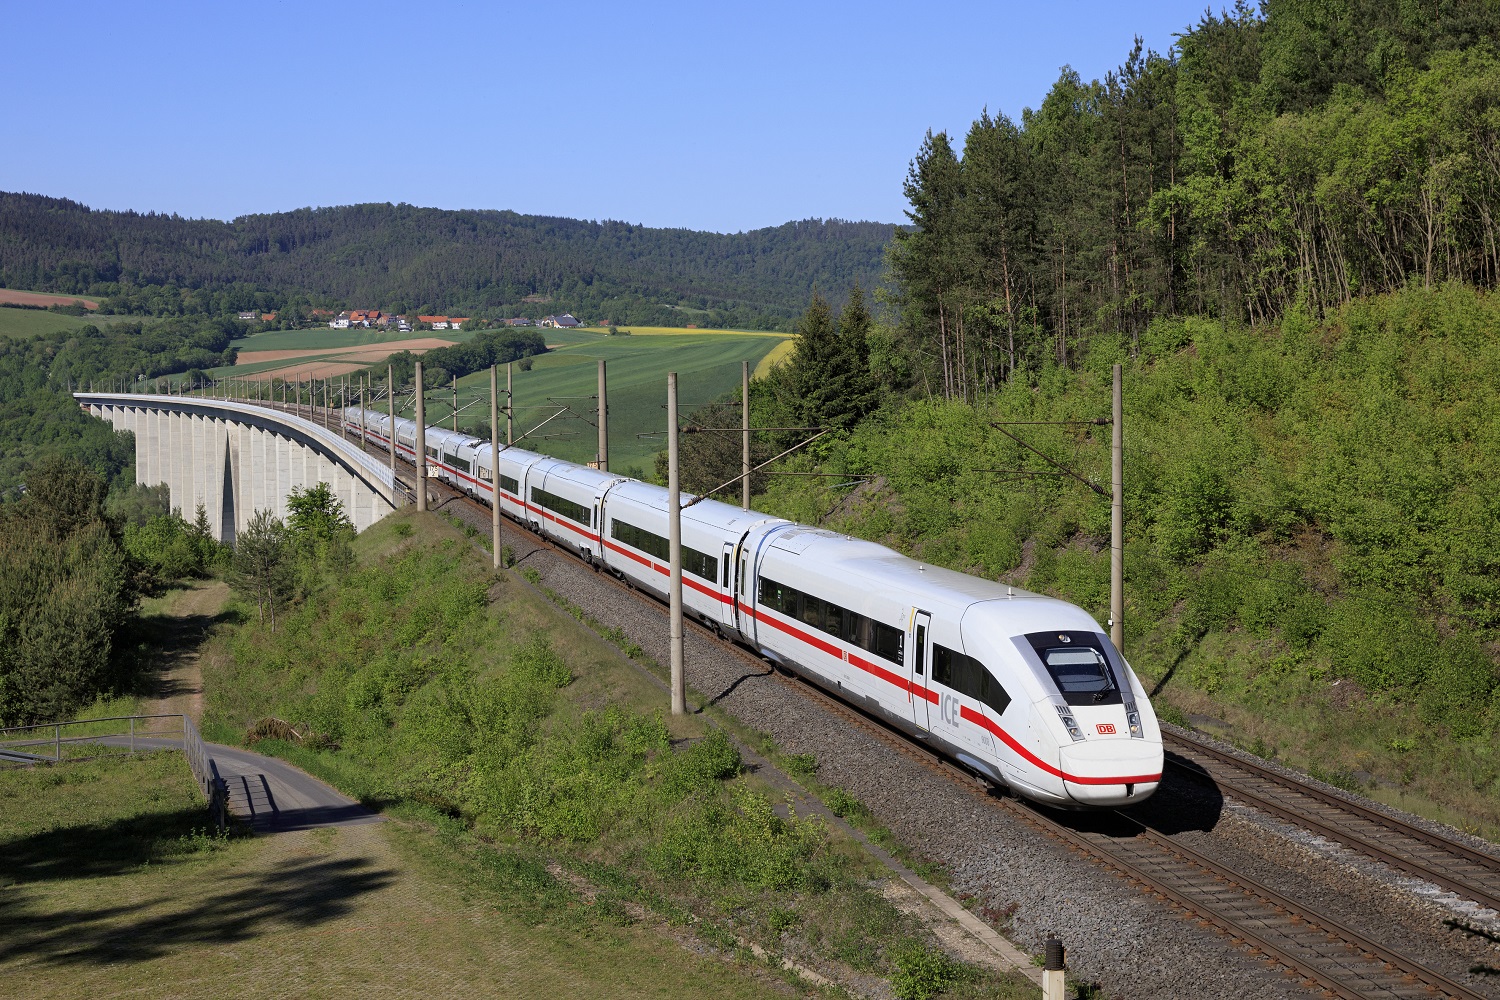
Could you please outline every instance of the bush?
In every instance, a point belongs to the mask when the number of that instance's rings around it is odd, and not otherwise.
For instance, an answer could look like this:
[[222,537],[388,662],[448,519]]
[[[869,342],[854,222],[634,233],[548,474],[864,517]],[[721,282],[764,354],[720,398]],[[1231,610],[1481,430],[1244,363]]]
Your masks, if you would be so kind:
[[929,1000],[961,982],[965,974],[965,967],[941,951],[933,948],[912,943],[894,951],[890,958],[896,970],[891,978],[892,992],[901,1000]]

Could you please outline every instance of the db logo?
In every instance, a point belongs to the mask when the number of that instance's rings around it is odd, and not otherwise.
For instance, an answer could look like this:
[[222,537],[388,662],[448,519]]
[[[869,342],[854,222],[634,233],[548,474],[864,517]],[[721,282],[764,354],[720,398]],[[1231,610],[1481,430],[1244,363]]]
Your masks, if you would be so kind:
[[1099,724],[1096,724],[1096,729],[1099,734],[1111,735],[1116,733],[1116,728],[1114,724],[1103,723]]

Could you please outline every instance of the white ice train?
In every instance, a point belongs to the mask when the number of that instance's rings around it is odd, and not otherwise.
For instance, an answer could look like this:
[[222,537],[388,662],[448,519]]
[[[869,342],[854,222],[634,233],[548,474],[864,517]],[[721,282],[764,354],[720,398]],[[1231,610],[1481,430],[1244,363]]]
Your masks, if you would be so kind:
[[[1071,604],[911,560],[883,546],[705,499],[682,513],[684,612],[928,743],[970,769],[1035,801],[1066,807],[1113,807],[1142,801],[1156,790],[1163,768],[1163,745],[1157,720],[1141,683],[1091,615]],[[649,592],[664,597],[668,586],[667,490],[514,447],[498,454],[501,512]],[[487,441],[429,426],[426,459],[438,478],[489,504],[492,451]],[[389,447],[391,417],[368,410],[363,427],[368,441]],[[415,462],[415,422],[395,419],[397,453]],[[345,429],[360,432],[359,408],[344,410]]]

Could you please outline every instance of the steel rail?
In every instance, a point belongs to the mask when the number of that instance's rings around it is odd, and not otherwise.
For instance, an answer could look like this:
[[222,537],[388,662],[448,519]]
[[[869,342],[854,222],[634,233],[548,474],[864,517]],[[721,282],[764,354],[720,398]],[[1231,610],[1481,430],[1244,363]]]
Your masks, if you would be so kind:
[[[1483,852],[1360,803],[1352,801],[1258,763],[1242,759],[1192,737],[1177,733],[1164,731],[1164,739],[1189,748],[1191,753],[1210,757],[1223,764],[1290,789],[1325,804],[1387,828],[1402,835],[1459,856],[1500,875],[1500,857]],[[1203,767],[1203,774],[1218,782],[1220,777]],[[1189,773],[1195,773],[1194,768],[1179,766]]]
[[[1345,826],[1318,817],[1309,811],[1301,811],[1221,772],[1210,771],[1195,762],[1186,763],[1168,762],[1195,778],[1205,778],[1243,801],[1267,813],[1335,841],[1385,864],[1494,910],[1500,910],[1500,891],[1457,873],[1452,873],[1388,843],[1387,847]],[[1192,753],[1212,754],[1230,768],[1240,769],[1252,777],[1263,778],[1291,792],[1376,824],[1393,837],[1406,837],[1477,864],[1500,881],[1500,861],[1389,816],[1337,797],[1297,780],[1179,737],[1178,741],[1193,747]]]
[[[1194,900],[1097,841],[1046,816],[1037,806],[1019,804],[1018,800],[997,799],[988,789],[993,787],[988,779],[965,770],[922,743],[892,728],[887,722],[851,704],[839,700],[800,676],[785,672],[742,645],[721,635],[720,631],[689,617],[684,620],[704,635],[714,637],[746,661],[769,669],[765,673],[849,720],[897,750],[995,806],[1034,822],[1057,840],[1092,856],[1109,855],[1105,862],[1160,897],[1169,899],[1230,937],[1232,941],[1247,942],[1266,957],[1341,997],[1364,1000],[1370,993],[1337,981],[1248,927],[1212,910],[1204,900]],[[1316,936],[1326,944],[1330,936],[1366,962],[1394,968],[1429,989],[1441,989],[1457,1000],[1485,1000],[1489,998],[1381,945],[1341,923],[1294,902],[1126,816],[1145,831],[1145,835],[1162,853],[1195,860],[1187,862],[1260,898],[1264,904],[1288,912],[1287,924],[1323,928]],[[570,550],[529,529],[526,537],[548,551],[564,554],[579,566],[599,571]],[[659,610],[660,602],[611,574],[600,573],[618,589]],[[488,515],[488,508],[463,492],[440,483],[458,499]],[[1360,976],[1371,983],[1375,976]]]
[[[1199,853],[1118,811],[1116,815],[1138,828],[1139,835],[1165,855],[1174,855],[1228,886],[1260,900],[1289,917],[1286,923],[1302,937],[1335,938],[1351,952],[1349,958],[1369,960],[1365,955],[1407,977],[1460,1000],[1486,1000],[1485,996],[1384,946],[1347,925],[1288,898],[1261,883]],[[1368,996],[1368,991],[1355,989],[1253,928],[1251,921],[1240,923],[1224,916],[1208,903],[1172,887],[1127,856],[1127,852],[1101,842],[1099,837],[1082,834],[1048,816],[1041,807],[1016,803],[1009,808],[1046,831],[1119,870],[1151,890],[1190,911],[1235,938],[1245,942],[1335,995],[1355,1000]],[[1393,992],[1400,987],[1383,987],[1371,977],[1361,976],[1377,987]]]

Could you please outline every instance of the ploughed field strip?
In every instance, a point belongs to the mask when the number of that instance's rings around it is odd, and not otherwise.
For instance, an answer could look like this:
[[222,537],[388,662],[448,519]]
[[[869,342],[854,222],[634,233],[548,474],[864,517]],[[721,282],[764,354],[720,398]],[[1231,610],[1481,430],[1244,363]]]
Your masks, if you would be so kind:
[[[1221,932],[1240,948],[1275,963],[1316,994],[1348,998],[1449,996],[1466,1000],[1483,1000],[1486,996],[1351,927],[1189,848],[1181,838],[1149,827],[1124,812],[1099,812],[1085,819],[1001,796],[973,775],[861,709],[833,697],[805,680],[777,671],[778,681],[992,808],[1004,810],[1063,845],[1131,881],[1170,906]],[[432,479],[428,484],[442,509],[484,534],[490,530],[489,508],[441,482]],[[505,542],[517,547],[517,555],[540,548],[581,567],[587,566],[575,553],[506,519]],[[593,567],[590,575],[664,615],[660,603]],[[1315,822],[1293,802],[1274,814],[1311,829]],[[766,666],[753,652],[723,640],[720,644],[764,672]],[[1494,865],[1494,859],[1454,843],[1473,866]],[[1357,839],[1352,835],[1339,840],[1366,854],[1363,843],[1378,843],[1372,836]],[[1415,843],[1452,843],[1412,827]],[[714,633],[689,616],[686,627],[708,638]],[[1403,824],[1376,811],[1367,810],[1395,830]],[[412,469],[403,457],[400,471],[410,477]],[[1223,790],[1240,795],[1228,777]],[[385,450],[365,445],[373,453],[386,454]],[[1355,806],[1327,795],[1342,806]]]
[[1500,911],[1500,858],[1366,805],[1349,800],[1309,782],[1228,753],[1192,736],[1164,731],[1164,738],[1176,754],[1167,763],[1182,773],[1213,784],[1254,807],[1337,842],[1360,853],[1496,911]]

